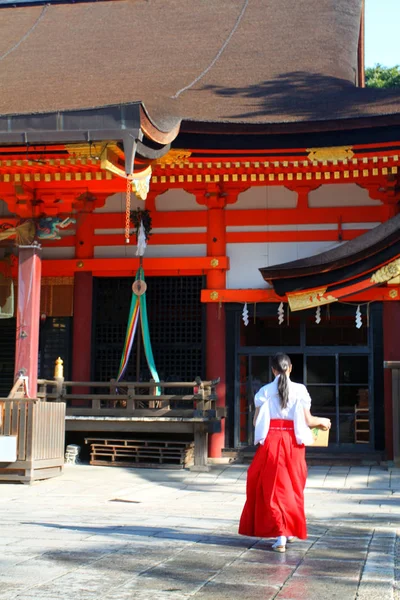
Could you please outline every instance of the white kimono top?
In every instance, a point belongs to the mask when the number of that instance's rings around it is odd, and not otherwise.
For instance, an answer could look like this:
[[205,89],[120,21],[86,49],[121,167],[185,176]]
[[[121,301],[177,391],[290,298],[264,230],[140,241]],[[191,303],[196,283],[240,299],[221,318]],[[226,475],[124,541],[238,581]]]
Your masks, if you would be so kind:
[[278,391],[278,382],[279,376],[277,376],[274,381],[262,387],[255,396],[254,402],[259,411],[255,427],[255,444],[259,443],[263,444],[268,434],[271,419],[282,419],[294,421],[294,431],[297,443],[300,444],[311,445],[313,442],[313,437],[311,431],[306,422],[303,408],[310,409],[311,405],[311,399],[306,387],[302,384],[294,383],[289,378],[289,400],[286,409],[281,409],[280,399]]

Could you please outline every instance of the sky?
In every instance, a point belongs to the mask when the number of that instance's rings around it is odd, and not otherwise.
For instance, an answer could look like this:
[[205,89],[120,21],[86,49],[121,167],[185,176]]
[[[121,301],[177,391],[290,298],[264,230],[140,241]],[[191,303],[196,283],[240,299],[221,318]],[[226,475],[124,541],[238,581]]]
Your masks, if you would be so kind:
[[400,0],[366,0],[366,67],[373,66],[377,63],[390,67],[396,65],[400,65]]

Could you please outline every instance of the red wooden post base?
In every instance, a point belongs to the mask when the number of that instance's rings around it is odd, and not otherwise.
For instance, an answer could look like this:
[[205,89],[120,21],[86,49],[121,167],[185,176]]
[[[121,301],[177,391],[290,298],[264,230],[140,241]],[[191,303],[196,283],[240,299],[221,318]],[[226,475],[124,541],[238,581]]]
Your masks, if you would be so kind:
[[41,247],[37,244],[30,246],[19,246],[18,286],[18,301],[16,337],[15,378],[21,375],[28,377],[28,396],[34,399],[37,394],[38,360],[40,309],[41,267]]
[[[225,361],[225,345],[226,335],[224,306],[213,304],[207,304],[207,373],[206,375],[209,380],[220,378],[220,383],[216,386],[217,398],[217,405],[222,407],[226,405]],[[220,458],[225,444],[225,419],[221,420],[221,432],[209,435],[209,458]]]

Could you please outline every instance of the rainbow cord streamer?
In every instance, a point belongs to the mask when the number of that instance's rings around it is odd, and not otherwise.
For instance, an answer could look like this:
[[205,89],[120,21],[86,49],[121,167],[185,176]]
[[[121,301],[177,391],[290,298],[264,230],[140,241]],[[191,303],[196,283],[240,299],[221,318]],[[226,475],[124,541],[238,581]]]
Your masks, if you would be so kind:
[[[125,374],[137,329],[138,321],[140,316],[144,349],[147,362],[153,380],[157,383],[160,381],[156,368],[151,345],[147,313],[146,293],[138,296],[133,292],[124,346],[121,358],[117,379],[119,383]],[[145,281],[143,268],[141,266],[137,272],[135,280]],[[156,395],[160,395],[161,391],[158,386],[156,389]]]

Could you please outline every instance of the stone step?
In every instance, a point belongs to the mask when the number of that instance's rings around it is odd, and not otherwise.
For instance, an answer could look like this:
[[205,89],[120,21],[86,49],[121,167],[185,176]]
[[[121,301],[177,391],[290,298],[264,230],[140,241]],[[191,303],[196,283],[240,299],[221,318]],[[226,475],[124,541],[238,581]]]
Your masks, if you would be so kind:
[[[378,465],[382,466],[386,466],[385,458],[383,452],[360,452],[357,447],[354,452],[332,451],[317,451],[310,448],[306,450],[306,456],[307,464],[311,466],[374,466]],[[250,464],[254,456],[256,448],[252,445],[247,447],[234,449],[230,448],[223,449],[223,456],[228,457],[236,462],[246,464]]]

